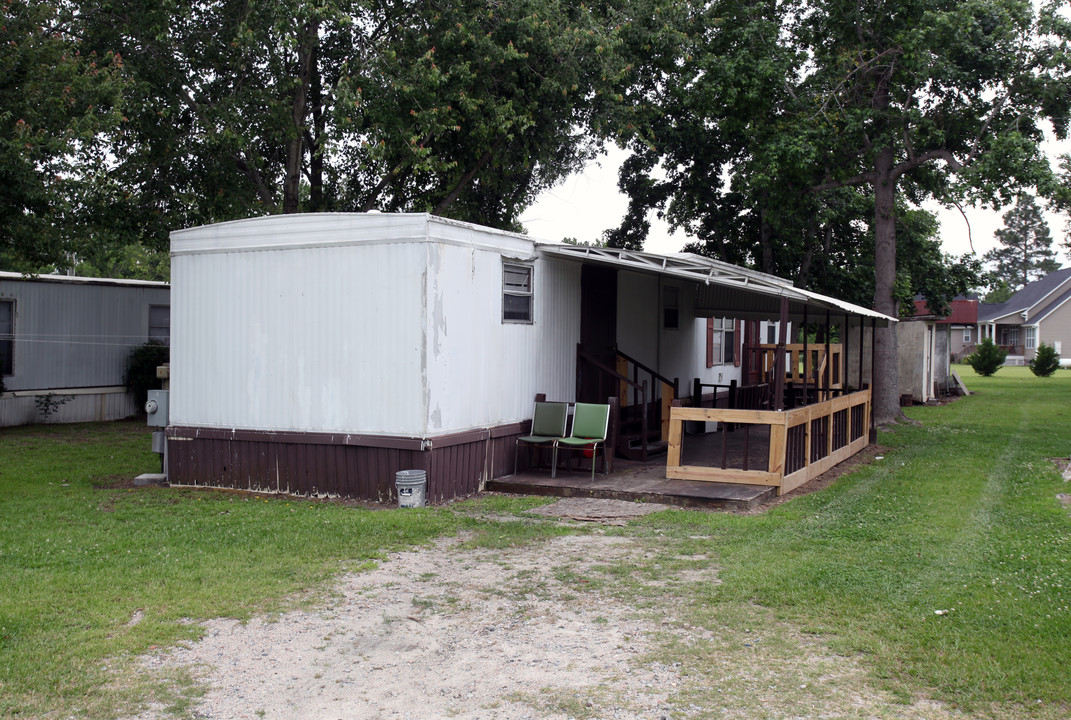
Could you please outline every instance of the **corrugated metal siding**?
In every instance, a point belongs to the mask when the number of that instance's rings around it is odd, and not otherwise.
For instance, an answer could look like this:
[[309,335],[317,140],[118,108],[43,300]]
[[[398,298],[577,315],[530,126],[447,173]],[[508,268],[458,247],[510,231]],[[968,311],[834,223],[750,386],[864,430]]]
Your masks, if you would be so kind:
[[[111,421],[133,416],[141,410],[132,394],[120,390],[75,395],[56,410],[47,421],[51,423],[65,423]],[[34,395],[14,397],[8,395],[0,399],[0,427],[39,423],[45,420],[38,410]],[[60,391],[55,395],[62,396],[64,392]]]
[[534,262],[534,323],[502,323],[502,255],[496,252],[445,245],[429,245],[428,332],[429,435],[520,421],[531,416],[535,393],[543,392],[553,399],[572,400],[575,390],[575,350],[579,337],[580,264],[549,259]]
[[425,408],[421,364],[425,246],[422,242],[341,247],[311,247],[289,250],[177,255],[173,258],[171,408],[173,424],[214,427],[407,435],[421,435]]
[[[332,443],[327,438],[313,434],[290,436],[284,441],[273,440],[267,435],[255,437],[238,433],[232,437],[182,437],[183,429],[174,427],[169,433],[179,433],[169,439],[169,480],[175,485],[228,488],[248,491],[317,496],[340,496],[384,502],[396,501],[395,476],[399,470],[424,469],[428,474],[427,496],[430,502],[438,502],[475,493],[487,477],[491,461],[492,448],[512,448],[517,434],[491,439],[492,431],[477,432],[460,439],[447,440],[426,451]],[[508,460],[512,472],[512,456],[506,451],[502,460]]]
[[169,305],[169,288],[41,281],[4,278],[0,280],[0,299],[15,300],[15,339],[13,374],[3,379],[8,391],[122,385],[126,359],[132,348],[148,340],[148,309],[150,305]]

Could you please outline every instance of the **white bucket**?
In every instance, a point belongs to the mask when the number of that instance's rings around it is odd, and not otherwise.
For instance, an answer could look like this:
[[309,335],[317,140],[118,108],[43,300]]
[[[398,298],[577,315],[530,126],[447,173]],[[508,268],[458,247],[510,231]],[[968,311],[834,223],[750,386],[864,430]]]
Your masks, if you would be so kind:
[[399,508],[418,508],[426,506],[426,470],[403,470],[396,473],[396,487],[399,504]]

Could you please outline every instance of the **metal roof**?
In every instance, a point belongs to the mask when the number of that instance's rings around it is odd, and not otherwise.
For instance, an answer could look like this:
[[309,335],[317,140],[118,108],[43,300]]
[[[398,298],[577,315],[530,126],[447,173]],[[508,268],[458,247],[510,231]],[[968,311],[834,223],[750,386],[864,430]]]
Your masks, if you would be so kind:
[[700,296],[717,303],[718,309],[731,316],[764,319],[777,317],[780,311],[780,298],[788,298],[790,316],[802,316],[805,308],[809,311],[818,310],[875,319],[882,326],[896,322],[895,318],[848,302],[795,287],[788,281],[775,276],[689,253],[667,255],[611,248],[543,243],[537,243],[537,251],[542,254],[628,269],[638,272],[677,278],[693,282],[700,286]]
[[26,275],[16,272],[0,271],[0,280],[24,281],[28,282],[71,283],[86,285],[126,286],[135,287],[155,287],[166,288],[170,286],[168,282],[127,279],[103,278],[61,275]]

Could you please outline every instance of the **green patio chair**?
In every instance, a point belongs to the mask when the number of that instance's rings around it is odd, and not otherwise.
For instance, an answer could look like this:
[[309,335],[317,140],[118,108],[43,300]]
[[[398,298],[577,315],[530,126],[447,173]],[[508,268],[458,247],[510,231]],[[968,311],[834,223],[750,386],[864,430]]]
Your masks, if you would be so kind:
[[552,478],[556,476],[558,447],[569,449],[579,449],[592,448],[592,479],[594,481],[597,452],[602,447],[604,475],[608,473],[607,449],[607,436],[609,425],[610,405],[578,403],[575,406],[571,434],[567,437],[560,438],[553,442],[552,463]]
[[530,447],[551,447],[554,441],[564,436],[566,432],[568,409],[568,404],[561,402],[536,402],[530,435],[517,438],[515,445],[515,461],[514,476],[518,472],[519,448],[522,443]]

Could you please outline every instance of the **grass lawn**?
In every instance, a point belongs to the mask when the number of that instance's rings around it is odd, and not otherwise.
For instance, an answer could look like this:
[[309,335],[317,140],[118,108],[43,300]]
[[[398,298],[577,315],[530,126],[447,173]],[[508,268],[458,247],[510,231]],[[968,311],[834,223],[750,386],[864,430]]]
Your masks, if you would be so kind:
[[[841,479],[831,487],[752,516],[678,510],[656,513],[619,530],[650,546],[649,558],[604,567],[605,583],[587,583],[593,590],[610,587],[641,607],[666,600],[649,594],[642,578],[681,576],[698,562],[717,562],[722,582],[716,585],[670,584],[688,623],[712,631],[737,633],[721,648],[665,646],[663,652],[698,681],[677,693],[679,702],[712,710],[746,701],[722,687],[723,664],[744,625],[778,627],[787,654],[799,638],[811,638],[862,665],[871,680],[905,698],[925,696],[989,717],[1068,717],[1071,692],[1071,517],[1055,496],[1068,491],[1049,458],[1071,456],[1071,371],[1040,380],[1021,368],[1005,368],[987,379],[962,366],[960,373],[977,394],[946,406],[908,409],[914,421],[880,435],[885,457]],[[514,515],[539,502],[495,497],[427,511],[376,511],[335,504],[166,488],[126,488],[117,482],[157,467],[146,428],[138,423],[0,429],[0,716],[43,716],[52,712],[102,718],[116,715],[145,688],[117,689],[111,679],[134,654],[199,635],[199,628],[187,620],[268,612],[319,598],[327,579],[341,570],[354,570],[395,548],[418,545],[466,528],[490,543],[511,544],[576,531],[549,521],[499,522],[482,516],[491,511]]]

